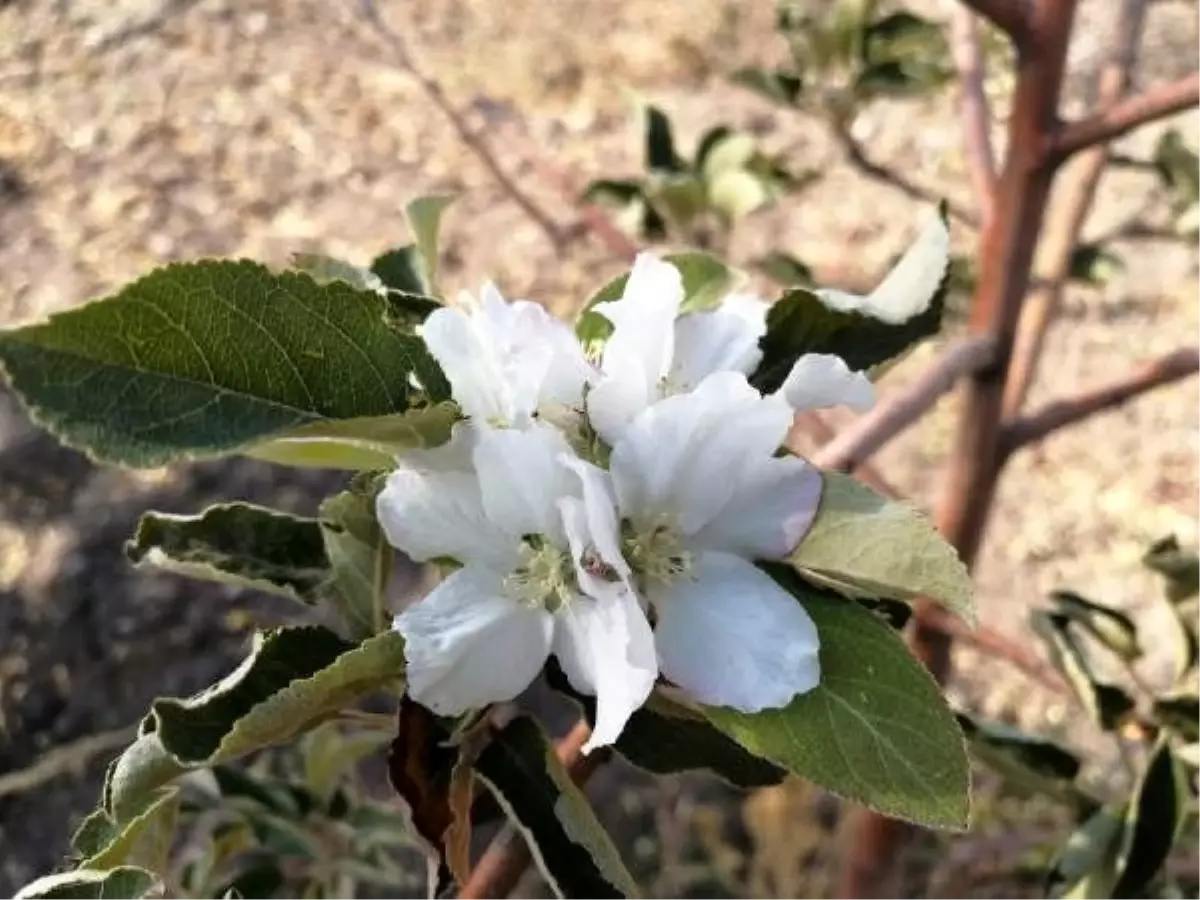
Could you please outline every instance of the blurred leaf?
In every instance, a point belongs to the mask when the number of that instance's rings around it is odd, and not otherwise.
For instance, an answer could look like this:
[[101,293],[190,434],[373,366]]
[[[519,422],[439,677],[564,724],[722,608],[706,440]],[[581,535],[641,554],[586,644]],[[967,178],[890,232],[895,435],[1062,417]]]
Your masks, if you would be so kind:
[[1143,652],[1138,641],[1137,627],[1131,618],[1118,610],[1089,600],[1074,592],[1059,589],[1051,593],[1051,600],[1057,611],[1087,631],[1097,640],[1125,661],[1132,661],[1139,658]]
[[[715,256],[695,251],[664,255],[663,259],[677,267],[681,274],[684,291],[683,312],[698,311],[715,308],[732,287],[735,279],[733,270]],[[576,325],[576,335],[585,346],[602,344],[612,333],[612,325],[603,316],[594,310],[596,304],[620,299],[630,276],[627,272],[608,282],[588,299]]]
[[251,864],[242,868],[235,876],[222,884],[215,891],[216,896],[225,897],[256,898],[274,898],[286,885],[286,877],[277,861],[257,859]]
[[369,270],[390,290],[412,295],[425,296],[429,294],[431,289],[425,274],[419,251],[415,244],[409,244],[385,252],[374,259]]
[[1114,731],[1135,707],[1133,699],[1119,687],[1101,682],[1097,679],[1076,636],[1070,628],[1071,619],[1066,615],[1036,611],[1031,616],[1033,628],[1046,644],[1051,660],[1062,674],[1095,723],[1104,731]]
[[734,134],[733,130],[725,125],[719,125],[711,128],[703,135],[697,145],[693,170],[701,172],[705,171],[705,164],[713,150]]
[[476,772],[521,830],[537,865],[557,897],[638,897],[638,888],[582,791],[574,784],[543,731],[532,719],[521,715],[496,732],[491,743],[482,750],[474,764]]
[[[884,621],[892,628],[898,630],[905,628],[912,615],[912,607],[905,602],[881,597],[856,597],[854,601]],[[837,591],[836,587],[830,589]]]
[[817,515],[803,539],[786,561],[803,576],[850,597],[889,598],[908,602],[922,596],[936,601],[966,621],[974,622],[973,588],[969,574],[954,549],[922,514],[908,503],[888,500],[849,476],[826,471]]
[[776,104],[791,107],[795,106],[803,90],[803,82],[799,76],[782,70],[769,70],[751,67],[739,69],[733,73],[730,79],[734,84],[741,86]]
[[123,545],[126,556],[137,566],[151,566],[195,578],[260,590],[311,605],[316,591],[329,577],[330,570],[317,521],[246,503],[235,502],[211,506],[198,515],[186,516],[154,512],[143,513],[134,538]]
[[1139,897],[1162,868],[1182,830],[1188,807],[1185,776],[1165,740],[1160,742],[1148,762],[1134,793],[1134,798],[1126,812],[1124,834],[1118,861],[1118,877],[1112,891],[1112,897]]
[[1192,742],[1200,741],[1200,700],[1195,693],[1186,694],[1180,693],[1156,698],[1153,705],[1152,714],[1154,718],[1161,726],[1171,729],[1185,740]]
[[785,572],[771,574],[796,596],[813,619],[821,638],[820,656],[821,680],[817,688],[800,696],[783,709],[747,714],[721,707],[704,707],[703,712],[712,722],[747,749],[828,790],[888,815],[936,828],[962,830],[967,826],[969,811],[969,768],[963,737],[940,692],[923,665],[910,655],[901,637],[875,615],[856,605],[811,588]]
[[756,140],[753,135],[742,132],[733,132],[726,129],[724,134],[714,141],[712,131],[704,139],[711,142],[706,146],[702,141],[701,149],[703,157],[698,153],[696,169],[702,173],[706,179],[712,179],[728,171],[746,169],[758,153]]
[[1125,270],[1125,265],[1121,258],[1095,244],[1080,244],[1073,249],[1070,260],[1069,279],[1093,286],[1102,286],[1108,283],[1111,279]]
[[1176,748],[1175,755],[1179,760],[1193,769],[1200,769],[1200,743],[1193,742]]
[[322,421],[404,412],[418,393],[408,385],[410,374],[424,383],[428,400],[446,400],[449,385],[419,338],[390,329],[384,320],[385,299],[338,281],[320,285],[305,273],[276,273],[249,261],[203,261],[168,265],[132,282],[114,295],[53,316],[44,323],[0,333],[0,359],[14,387],[38,421],[63,440],[109,462],[139,467],[235,452],[296,427]]
[[681,227],[687,228],[705,210],[707,197],[704,182],[696,175],[688,173],[655,176],[651,179],[647,189],[647,195],[654,208],[665,214],[666,218]]
[[1200,159],[1185,143],[1181,133],[1178,129],[1170,129],[1161,136],[1156,147],[1153,163],[1165,188],[1173,194],[1173,204],[1177,211],[1194,205],[1200,198]]
[[376,610],[376,595],[386,589],[385,580],[394,552],[385,539],[375,516],[375,501],[381,481],[363,482],[351,484],[349,489],[325,499],[320,506],[320,528],[333,575],[321,594],[337,612],[353,637],[364,638],[374,634],[381,623],[375,621],[381,610]]
[[305,783],[327,808],[341,780],[363,759],[381,749],[391,741],[390,736],[381,732],[361,730],[346,730],[336,722],[328,722],[310,731],[305,737],[302,746]]
[[174,837],[180,802],[177,788],[154,792],[153,799],[143,811],[123,825],[114,827],[112,837],[97,848],[79,865],[81,869],[107,870],[122,866],[134,866],[154,872],[165,872]]
[[664,112],[652,104],[647,104],[644,109],[645,164],[647,169],[653,172],[679,173],[685,171],[685,166],[675,149],[670,121]]
[[[443,306],[438,299],[424,294],[400,290],[390,287],[386,296],[385,321],[390,327],[403,333],[410,333],[432,313]],[[444,390],[436,383],[420,388],[427,393],[423,399],[438,398],[447,399],[451,396],[448,387]]]
[[1185,551],[1181,548],[1176,538],[1172,535],[1162,539],[1154,544],[1143,557],[1144,564],[1164,577],[1168,583],[1168,598],[1174,603],[1200,594],[1200,559],[1195,552]]
[[310,253],[293,253],[291,267],[308,274],[319,284],[325,284],[337,280],[343,281],[355,289],[366,291],[382,292],[385,288],[381,279],[372,271],[332,257]]
[[863,97],[880,96],[904,97],[923,94],[944,84],[953,74],[951,68],[943,61],[949,58],[949,48],[941,26],[910,13],[901,11],[887,15],[867,26],[862,34],[863,64],[856,80],[856,89]]
[[428,195],[416,197],[405,205],[405,215],[416,242],[418,256],[421,262],[426,290],[419,292],[432,296],[440,295],[437,285],[440,223],[444,211],[456,198],[452,195]]
[[1113,896],[1111,891],[1116,879],[1117,854],[1123,829],[1124,809],[1103,807],[1086,820],[1071,836],[1051,865],[1047,875],[1047,892],[1053,896],[1068,898],[1097,898]]
[[961,294],[969,297],[974,294],[978,276],[973,258],[963,256],[951,256],[948,268],[948,291],[952,293]]
[[1006,779],[1029,790],[1074,802],[1081,799],[1074,782],[1080,768],[1080,760],[1076,755],[1050,740],[1018,730],[997,722],[987,721],[961,713],[956,716],[974,756]]
[[753,264],[756,269],[776,281],[787,286],[793,286],[812,287],[815,283],[814,273],[810,266],[790,254],[778,251],[773,251],[766,256],[758,259]]
[[100,900],[104,898],[140,898],[146,896],[156,883],[155,876],[143,869],[130,866],[124,866],[106,870],[96,870],[82,869],[43,877],[25,886],[15,896],[15,900]]
[[708,194],[711,205],[730,221],[739,219],[764,206],[772,196],[761,178],[743,169],[726,169],[713,176],[708,186]]

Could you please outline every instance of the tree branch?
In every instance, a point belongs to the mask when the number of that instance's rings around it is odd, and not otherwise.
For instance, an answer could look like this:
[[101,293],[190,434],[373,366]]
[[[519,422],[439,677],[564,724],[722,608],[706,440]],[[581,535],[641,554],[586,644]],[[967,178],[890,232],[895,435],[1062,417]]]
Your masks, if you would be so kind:
[[911,384],[875,406],[813,455],[812,462],[822,468],[849,471],[860,465],[886,443],[928,411],[940,397],[954,387],[962,376],[984,370],[995,358],[995,341],[988,334],[963,339],[953,345],[929,368]]
[[1137,96],[1131,97],[1085,119],[1063,125],[1049,147],[1049,159],[1054,164],[1058,164],[1073,154],[1092,145],[1113,140],[1139,126],[1187,109],[1200,101],[1200,72],[1195,72],[1176,81],[1158,85]]
[[565,236],[556,221],[521,190],[501,166],[484,138],[473,129],[460,111],[456,108],[438,82],[423,72],[413,59],[399,34],[384,22],[374,0],[360,0],[361,15],[391,51],[396,64],[415,79],[424,92],[446,117],[462,141],[486,167],[502,190],[530,217],[546,235],[556,252],[561,253],[566,243]]
[[1195,347],[1178,350],[1139,368],[1125,378],[1075,397],[1052,402],[1036,412],[1011,422],[1005,427],[1001,444],[1003,456],[1007,456],[1026,445],[1040,440],[1057,430],[1083,420],[1095,414],[1120,405],[1150,390],[1182,379],[1196,373],[1200,366],[1200,352]]
[[964,5],[955,9],[951,24],[951,50],[959,77],[960,95],[960,111],[965,153],[969,170],[984,222],[991,217],[995,199],[996,179],[996,166],[990,134],[991,114],[985,90],[985,71],[977,20],[970,8]]
[[1003,31],[1007,33],[1014,43],[1020,45],[1026,39],[1029,29],[1029,16],[1027,8],[1028,4],[1027,0],[961,0],[963,6],[968,7],[977,14],[987,19]]

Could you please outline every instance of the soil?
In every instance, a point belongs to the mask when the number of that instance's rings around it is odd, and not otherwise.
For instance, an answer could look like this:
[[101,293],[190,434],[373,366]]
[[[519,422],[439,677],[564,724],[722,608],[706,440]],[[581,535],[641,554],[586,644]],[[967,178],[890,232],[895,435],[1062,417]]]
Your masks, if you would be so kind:
[[[519,184],[563,226],[569,242],[562,254],[505,193],[360,17],[355,3],[209,0],[9,1],[0,12],[0,325],[27,321],[96,297],[164,261],[240,255],[280,264],[293,251],[315,250],[359,262],[405,240],[401,206],[419,192],[457,191],[445,238],[445,277],[456,289],[494,278],[509,296],[533,297],[565,313],[620,267],[602,244],[572,228],[576,212],[548,171],[576,189],[592,177],[634,175],[640,162],[625,91],[641,91],[671,113],[684,148],[719,121],[749,128],[797,167],[822,171],[819,184],[739,226],[728,248],[736,263],[780,247],[813,262],[829,282],[867,283],[908,238],[925,206],[848,165],[819,122],[771,109],[722,80],[729,68],[781,61],[770,3],[679,4],[436,0],[380,3],[382,12]],[[0,776],[32,765],[54,747],[133,725],[157,694],[188,694],[229,669],[255,623],[277,621],[293,612],[264,598],[132,569],[120,550],[144,508],[192,512],[215,500],[241,498],[310,514],[341,477],[233,459],[134,474],[96,466],[32,426],[11,395],[0,390]],[[1195,379],[1153,393],[1062,433],[1013,459],[1000,489],[978,571],[980,619],[1019,641],[1033,643],[1025,618],[1049,590],[1065,585],[1143,616],[1155,634],[1157,586],[1136,562],[1147,543],[1169,532],[1196,544],[1200,397]],[[711,892],[827,896],[836,816],[803,785],[758,794],[738,822],[730,792],[700,778],[658,782],[618,769],[597,786],[623,845],[655,863],[649,882],[660,896]],[[1030,406],[1083,390],[1192,338],[1199,327],[1196,247],[1145,236],[1113,242],[1126,267],[1101,288],[1072,287],[1049,343]],[[59,864],[73,823],[92,806],[110,751],[93,754],[32,791],[0,795],[0,894]],[[962,204],[970,205],[953,96],[867,108],[854,129],[874,160]],[[1037,688],[1005,664],[962,649],[954,698],[985,713],[1057,733],[1095,758],[1102,778],[1113,757],[1064,698]],[[946,397],[932,415],[881,453],[877,464],[915,503],[932,507],[952,435],[956,397]],[[1195,69],[1195,4],[1170,1],[1151,5],[1139,85]],[[1143,209],[1161,218],[1152,177],[1116,169],[1104,179],[1087,234],[1107,234]],[[1107,38],[1109,0],[1087,0],[1072,51],[1068,115],[1083,109]],[[888,374],[883,394],[913,377],[957,331],[955,325]],[[1128,155],[1149,154],[1161,128],[1146,128],[1119,143]],[[1152,652],[1143,675],[1161,679],[1166,660]],[[1173,123],[1194,141],[1198,117],[1191,112]],[[960,224],[954,244],[968,252],[975,237]],[[1003,76],[994,83],[1000,120]]]

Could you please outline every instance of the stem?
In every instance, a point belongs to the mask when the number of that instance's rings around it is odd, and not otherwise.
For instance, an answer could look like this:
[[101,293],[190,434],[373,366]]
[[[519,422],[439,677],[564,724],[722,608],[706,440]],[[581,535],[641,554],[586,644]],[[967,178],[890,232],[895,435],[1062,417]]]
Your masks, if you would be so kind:
[[996,183],[996,165],[990,136],[991,114],[985,88],[985,68],[976,17],[966,5],[956,7],[951,24],[951,50],[959,76],[960,94],[960,111],[965,153],[976,196],[980,206],[982,220],[986,223],[992,216]]

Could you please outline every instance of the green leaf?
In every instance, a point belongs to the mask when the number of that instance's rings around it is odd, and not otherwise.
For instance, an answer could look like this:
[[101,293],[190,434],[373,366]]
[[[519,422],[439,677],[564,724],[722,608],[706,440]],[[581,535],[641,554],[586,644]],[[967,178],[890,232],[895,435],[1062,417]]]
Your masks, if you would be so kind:
[[694,160],[693,169],[700,172],[705,172],[705,164],[709,156],[717,146],[721,144],[734,134],[733,130],[728,126],[722,124],[711,128],[703,135],[697,144]]
[[971,577],[952,546],[944,540],[929,521],[910,504],[888,500],[845,474],[823,472],[824,485],[816,518],[800,544],[787,560],[800,574],[850,597],[881,597],[909,601],[921,596],[933,599],[968,622],[974,621]]
[[688,228],[695,219],[705,211],[708,200],[708,195],[704,181],[698,176],[687,172],[659,174],[652,177],[646,189],[646,196],[653,208],[662,213],[667,220],[682,228]]
[[1075,799],[1078,793],[1073,783],[1080,769],[1080,760],[1076,755],[1050,740],[1026,733],[996,722],[989,722],[960,713],[957,719],[974,756],[1007,779],[1030,790],[1067,799]]
[[1126,813],[1123,839],[1118,859],[1118,877],[1112,891],[1112,897],[1139,897],[1163,866],[1182,831],[1188,808],[1187,792],[1185,775],[1166,741],[1161,739],[1147,764],[1135,790],[1133,799]]
[[1197,595],[1200,591],[1200,559],[1195,552],[1185,551],[1181,548],[1176,538],[1172,535],[1157,541],[1142,558],[1145,565],[1164,577],[1167,581],[1167,591],[1168,599],[1175,603]]
[[46,323],[0,333],[0,358],[15,388],[37,420],[65,441],[107,461],[148,468],[180,459],[229,453],[311,422],[404,412],[417,392],[409,384],[410,374],[425,386],[423,395],[436,402],[450,395],[445,378],[418,338],[389,328],[384,320],[385,300],[376,294],[356,290],[338,280],[322,286],[304,273],[275,273],[248,261],[209,261],[167,266],[137,280],[113,296],[51,317]]
[[1091,286],[1102,286],[1108,283],[1112,278],[1125,270],[1125,265],[1121,258],[1095,244],[1082,244],[1075,247],[1070,258],[1069,279]]
[[621,861],[618,851],[598,821],[585,795],[573,782],[542,729],[529,717],[519,716],[500,729],[474,762],[475,771],[523,834],[536,863],[557,897],[638,897],[638,886]]
[[444,211],[456,198],[452,195],[428,195],[415,198],[406,204],[405,211],[409,226],[415,238],[418,255],[423,267],[424,283],[428,288],[420,293],[436,296],[440,295],[437,286],[440,223]]
[[644,196],[642,182],[631,180],[599,179],[591,182],[585,190],[581,199],[586,204],[605,203],[617,206],[625,206]]
[[15,895],[15,900],[100,900],[104,898],[140,898],[146,896],[156,883],[155,876],[143,869],[130,866],[124,866],[106,870],[95,870],[83,869],[42,877],[24,887]]
[[256,635],[254,650],[237,670],[218,684],[189,699],[159,699],[152,705],[156,732],[168,752],[184,765],[210,765],[231,760],[251,751],[285,741],[317,724],[321,719],[402,676],[404,662],[403,639],[394,632],[383,632],[355,647],[325,628],[309,626],[278,629]]
[[412,243],[385,252],[373,260],[370,271],[381,280],[388,290],[416,296],[425,296],[430,293],[431,287],[428,281],[418,248]]
[[853,370],[865,370],[896,357],[913,344],[940,331],[948,280],[944,281],[927,306],[901,324],[891,324],[860,312],[834,309],[826,305],[816,293],[804,288],[791,288],[772,306],[767,316],[767,331],[759,343],[765,356],[750,380],[763,391],[774,391],[780,387],[797,359],[806,353],[826,353],[840,356]]
[[324,255],[311,253],[294,253],[292,257],[292,267],[311,276],[317,283],[322,285],[339,280],[358,290],[382,293],[385,289],[383,282],[374,272],[344,261]]
[[437,446],[448,440],[452,426],[459,417],[459,408],[449,401],[411,409],[401,414],[322,421],[288,430],[272,440],[249,448],[246,455],[283,465],[368,471],[392,468],[398,455],[410,450]]
[[857,605],[808,588],[791,578],[786,586],[798,597],[816,625],[820,639],[821,681],[817,688],[782,709],[748,714],[721,707],[706,707],[703,714],[752,753],[769,760],[837,794],[891,816],[938,828],[965,829],[969,816],[969,766],[962,735],[935,682],[921,664],[910,655],[901,638],[882,620]]
[[772,193],[760,177],[744,169],[726,169],[714,175],[708,185],[708,197],[711,205],[730,221],[744,217],[765,205],[772,199]]
[[1200,741],[1200,698],[1194,693],[1180,693],[1156,698],[1153,705],[1152,714],[1154,718],[1161,726],[1171,729],[1187,741],[1192,742]]
[[308,604],[314,602],[316,590],[331,576],[318,522],[247,503],[236,502],[211,506],[199,515],[184,516],[150,511],[142,516],[133,539],[125,543],[125,555],[137,566],[150,566],[188,576],[267,592]]
[[327,807],[345,776],[363,759],[386,746],[391,741],[391,735],[380,731],[346,731],[337,722],[327,722],[317,727],[304,736],[301,754],[303,759],[305,784]]
[[1173,206],[1179,211],[1194,205],[1200,197],[1200,159],[1185,143],[1179,129],[1170,129],[1161,136],[1156,147],[1153,162],[1163,184],[1173,195]]
[[796,106],[803,89],[802,79],[798,75],[782,70],[770,70],[750,67],[736,70],[730,78],[733,83],[747,89],[776,104],[791,107]]
[[1051,865],[1047,875],[1047,892],[1053,896],[1076,898],[1096,898],[1115,896],[1111,893],[1116,877],[1116,859],[1123,828],[1124,809],[1105,806],[1092,814],[1070,837]]
[[808,287],[815,284],[815,277],[812,268],[796,257],[783,252],[774,251],[763,257],[758,259],[753,264],[756,269],[776,281],[788,286],[796,285]]
[[1095,723],[1105,731],[1115,730],[1136,705],[1133,699],[1119,687],[1098,680],[1076,636],[1070,627],[1071,619],[1061,614],[1036,611],[1031,616],[1033,628],[1046,644],[1052,661],[1062,674]]
[[392,551],[375,518],[374,506],[379,482],[366,485],[354,485],[348,490],[328,498],[322,503],[320,528],[333,574],[323,593],[325,600],[336,609],[352,636],[364,638],[374,634],[384,623],[380,621],[382,611],[377,605],[385,587],[384,581],[392,558]]
[[1118,610],[1089,600],[1072,591],[1058,590],[1051,593],[1051,600],[1058,612],[1076,623],[1123,660],[1131,661],[1140,657],[1143,653],[1138,641],[1137,627],[1131,618]]
[[697,169],[710,181],[723,173],[738,170],[745,170],[758,154],[758,144],[753,135],[743,132],[733,132],[726,129],[724,133],[718,136],[711,131],[702,142],[703,159],[697,154]]
[[109,870],[122,865],[132,865],[154,872],[166,871],[180,806],[178,789],[156,791],[148,807],[119,828],[114,825],[112,837],[80,864],[81,869]]
[[647,104],[644,109],[644,131],[645,165],[648,170],[677,173],[686,170],[681,159],[675,150],[670,121],[664,112],[652,104]]
[[[677,267],[681,274],[684,290],[683,312],[699,311],[716,308],[735,283],[735,272],[714,256],[699,251],[664,255],[663,259]],[[608,320],[594,310],[596,304],[621,299],[630,273],[625,273],[607,283],[588,300],[576,326],[577,337],[586,345],[600,344],[611,335],[612,327]]]

